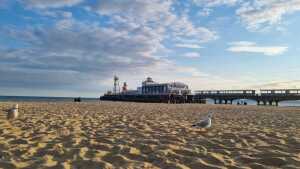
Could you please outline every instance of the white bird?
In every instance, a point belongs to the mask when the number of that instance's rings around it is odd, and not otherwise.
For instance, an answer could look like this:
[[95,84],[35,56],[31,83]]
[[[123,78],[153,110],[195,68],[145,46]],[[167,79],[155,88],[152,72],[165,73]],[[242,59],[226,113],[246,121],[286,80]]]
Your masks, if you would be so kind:
[[211,111],[206,117],[206,118],[192,125],[192,127],[203,128],[210,128],[211,126],[212,120],[211,119],[213,114]]
[[18,104],[17,104],[15,105],[14,106],[14,107],[8,110],[7,111],[7,119],[14,119],[18,118],[19,114],[18,109]]

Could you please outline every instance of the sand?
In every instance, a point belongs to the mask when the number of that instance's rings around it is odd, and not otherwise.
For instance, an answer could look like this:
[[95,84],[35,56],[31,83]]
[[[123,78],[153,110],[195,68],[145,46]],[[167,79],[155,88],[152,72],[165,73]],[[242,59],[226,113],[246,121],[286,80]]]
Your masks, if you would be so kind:
[[[247,106],[187,104],[182,105],[108,102],[78,103],[19,103],[21,117],[15,120],[7,120],[4,110],[10,108],[14,103],[0,103],[0,168],[8,169],[13,168],[25,168],[29,169],[40,168],[90,169],[99,168],[166,168],[170,169],[207,168],[215,169],[222,168],[244,169],[249,168],[300,168],[300,108],[287,108]],[[195,129],[190,126],[210,111],[214,112],[212,127],[208,129]]]

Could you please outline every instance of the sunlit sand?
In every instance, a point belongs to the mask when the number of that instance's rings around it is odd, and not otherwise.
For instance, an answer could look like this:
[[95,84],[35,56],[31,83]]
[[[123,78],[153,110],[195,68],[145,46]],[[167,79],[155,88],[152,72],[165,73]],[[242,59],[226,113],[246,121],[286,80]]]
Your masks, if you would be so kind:
[[[280,108],[274,107],[240,106],[211,105],[189,104],[181,105],[107,102],[95,103],[19,103],[20,116],[14,120],[6,120],[6,110],[16,103],[0,103],[0,168],[8,169],[13,168],[63,168],[67,169],[74,168],[90,169],[97,168],[168,168],[173,169],[180,168],[184,169],[193,168],[296,168],[300,166],[300,108]],[[214,112],[211,127],[206,129],[193,128],[192,125],[210,112]]]

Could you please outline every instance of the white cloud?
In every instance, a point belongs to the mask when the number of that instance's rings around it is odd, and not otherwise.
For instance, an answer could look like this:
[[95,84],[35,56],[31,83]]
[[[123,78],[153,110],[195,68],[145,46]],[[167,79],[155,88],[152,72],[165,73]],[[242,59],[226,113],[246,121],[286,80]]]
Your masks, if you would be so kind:
[[300,87],[300,80],[292,80],[288,81],[274,81],[262,84],[256,85],[251,86],[256,89],[299,89]]
[[198,43],[201,42],[207,42],[212,40],[216,40],[218,37],[219,36],[215,33],[217,32],[212,31],[205,27],[197,26],[196,26],[191,22],[190,21],[187,16],[183,16],[179,18],[171,25],[170,25],[173,32],[173,36],[179,40],[180,38],[180,41],[197,41]]
[[0,75],[2,79],[0,83],[0,87],[15,86],[23,87],[46,88],[53,86],[50,88],[58,88],[70,86],[69,90],[75,90],[74,87],[86,88],[84,90],[95,89],[95,82],[110,76],[115,72],[135,72],[146,68],[161,61],[150,56],[159,49],[160,42],[156,40],[157,36],[146,29],[136,34],[131,34],[127,30],[119,31],[114,28],[105,28],[93,23],[86,24],[73,20],[71,25],[67,23],[59,21],[54,26],[45,26],[37,28],[26,28],[21,30],[7,29],[4,33],[9,35],[20,42],[26,44],[27,48],[12,49],[6,48],[0,49],[1,58],[0,69]]
[[197,12],[201,16],[208,16],[212,12],[211,9],[221,6],[233,6],[237,8],[235,12],[238,17],[242,23],[248,30],[253,31],[263,31],[268,30],[276,25],[276,29],[280,30],[284,29],[279,26],[284,21],[283,17],[289,14],[292,14],[300,11],[300,0],[192,0],[195,4],[203,8],[202,11]]
[[[69,13],[59,9],[45,9],[49,8],[57,8],[76,5],[82,1],[77,0],[63,1],[43,1],[27,0],[22,2],[32,10],[43,16],[47,15],[49,20],[45,25],[18,27],[4,27],[0,29],[0,35],[4,34],[13,40],[27,47],[13,48],[6,46],[0,46],[0,54],[1,58],[0,67],[0,88],[23,88],[29,91],[35,89],[39,90],[48,89],[58,90],[62,89],[74,91],[94,91],[94,97],[97,91],[104,92],[107,88],[103,82],[110,78],[114,74],[130,78],[141,80],[148,75],[158,76],[160,80],[164,78],[170,80],[188,77],[198,78],[204,74],[197,69],[187,66],[181,66],[168,60],[163,56],[168,56],[169,49],[164,46],[164,41],[187,48],[201,48],[195,44],[207,42],[217,38],[216,32],[200,25],[196,25],[186,16],[177,16],[172,9],[173,1],[151,0],[153,1],[132,0],[119,1],[115,0],[109,1],[102,0],[95,6],[91,6],[87,12],[91,13],[95,16],[104,15],[108,18],[99,22],[88,20],[78,20]],[[187,44],[189,40],[195,42]]]
[[259,53],[270,56],[276,55],[280,55],[287,51],[288,47],[286,46],[259,46],[255,43],[254,42],[240,41],[241,42],[236,42],[230,43],[230,47],[226,50],[233,52],[242,53]]
[[124,21],[135,22],[141,24],[146,24],[147,22],[154,21],[164,20],[165,22],[159,24],[169,24],[169,22],[171,22],[175,19],[175,15],[174,15],[168,10],[171,8],[172,2],[168,0],[164,1],[158,0],[145,1],[141,0],[125,0],[121,1],[117,0],[98,0],[96,5],[91,6],[92,10],[96,11],[97,13],[101,15],[105,15],[109,16],[116,15],[123,19]]
[[255,42],[245,41],[235,41],[237,42],[233,42],[229,43],[229,45],[236,46],[249,46],[257,44]]
[[223,5],[234,5],[240,0],[193,0],[194,2],[195,3],[199,5],[209,7],[213,7]]
[[62,12],[62,16],[65,18],[72,18],[72,13],[70,12]]
[[59,29],[65,29],[72,28],[73,24],[74,24],[74,20],[72,19],[61,19],[63,20],[59,20],[56,24],[56,27]]
[[204,48],[200,46],[201,45],[195,44],[176,44],[175,46],[179,48],[184,48],[197,49]]
[[68,7],[76,5],[84,1],[82,0],[24,0],[22,3],[26,4],[28,7],[33,8],[38,8],[42,9],[49,8],[59,8],[67,6]]
[[185,53],[183,56],[187,58],[199,58],[200,56],[200,54],[195,52],[188,52],[190,53]]
[[198,6],[202,8],[197,14],[199,16],[208,16],[213,12],[213,8],[215,8],[221,6],[235,6],[241,0],[192,0],[193,3]]
[[209,16],[211,14],[212,10],[213,9],[207,8],[205,8],[203,9],[197,13],[197,15],[202,16]]
[[172,41],[176,39],[193,39],[199,42],[206,42],[217,39],[217,33],[205,27],[201,26],[197,26],[191,22],[187,16],[178,16],[172,12],[172,1],[168,0],[165,1],[159,0],[146,1],[142,0],[127,0],[123,1],[113,0],[105,0],[103,1],[98,1],[97,5],[91,7],[92,10],[96,11],[99,15],[113,16],[115,23],[121,26],[125,26],[129,29],[135,29],[139,30],[139,28],[144,27],[150,28],[152,32],[161,34],[162,38],[169,38],[168,40]]
[[241,19],[242,23],[244,23],[248,29],[254,31],[259,30],[272,25],[275,25],[280,24],[284,15],[293,13],[299,11],[300,11],[300,0],[254,0],[252,1],[247,1],[243,2],[241,6],[236,12],[236,13]]

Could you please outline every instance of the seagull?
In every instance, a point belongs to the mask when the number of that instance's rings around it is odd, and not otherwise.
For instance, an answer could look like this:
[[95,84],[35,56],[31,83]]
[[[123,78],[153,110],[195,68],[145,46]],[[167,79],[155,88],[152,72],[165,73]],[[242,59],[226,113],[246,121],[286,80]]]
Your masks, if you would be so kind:
[[14,107],[8,110],[7,111],[7,119],[16,119],[19,115],[18,108],[18,104],[14,105]]
[[211,119],[213,114],[214,113],[210,112],[205,119],[202,120],[192,125],[192,127],[203,128],[210,128],[211,126]]

